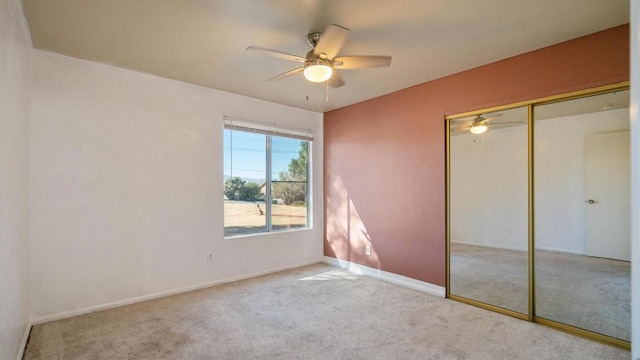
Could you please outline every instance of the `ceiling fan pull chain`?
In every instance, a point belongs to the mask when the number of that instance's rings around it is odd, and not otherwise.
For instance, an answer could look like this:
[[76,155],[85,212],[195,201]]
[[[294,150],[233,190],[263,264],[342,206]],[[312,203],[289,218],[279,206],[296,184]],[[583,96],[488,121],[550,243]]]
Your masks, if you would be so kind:
[[329,82],[327,79],[326,84],[326,97],[325,102],[328,103],[329,101]]

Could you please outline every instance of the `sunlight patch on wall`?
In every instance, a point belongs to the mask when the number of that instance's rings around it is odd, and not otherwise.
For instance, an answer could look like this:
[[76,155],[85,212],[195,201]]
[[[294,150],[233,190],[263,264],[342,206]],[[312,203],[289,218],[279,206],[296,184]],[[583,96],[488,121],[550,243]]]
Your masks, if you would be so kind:
[[369,233],[353,201],[350,197],[343,181],[340,176],[333,174],[327,170],[328,176],[326,177],[333,179],[329,185],[330,189],[329,194],[335,194],[332,196],[328,196],[326,202],[326,213],[332,215],[327,217],[326,234],[326,242],[337,259],[345,260],[362,264],[379,269],[381,265],[380,260],[374,246],[374,242]]

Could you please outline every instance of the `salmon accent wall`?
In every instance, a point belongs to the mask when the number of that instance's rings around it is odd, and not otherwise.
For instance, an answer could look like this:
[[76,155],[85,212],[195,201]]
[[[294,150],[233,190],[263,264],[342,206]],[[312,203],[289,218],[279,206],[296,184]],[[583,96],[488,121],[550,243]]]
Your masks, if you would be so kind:
[[[629,80],[629,25],[623,25],[432,81],[377,98],[329,112],[324,114],[324,194],[325,228],[324,255],[439,285],[445,287],[445,139],[444,116],[469,111],[625,81]],[[365,254],[366,245],[371,247],[371,256]]]

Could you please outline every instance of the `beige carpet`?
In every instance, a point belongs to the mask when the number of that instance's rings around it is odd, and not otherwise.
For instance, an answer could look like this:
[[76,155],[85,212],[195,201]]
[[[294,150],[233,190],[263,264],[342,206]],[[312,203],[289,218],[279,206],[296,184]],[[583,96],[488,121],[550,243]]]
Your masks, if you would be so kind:
[[[538,250],[536,254],[536,315],[542,317],[624,340],[629,341],[631,332],[631,307],[630,262]],[[526,252],[508,250],[461,244],[452,244],[451,253],[451,293],[523,313],[527,313],[528,305],[528,261]]]
[[629,352],[557,331],[549,328],[370,278],[357,275],[325,265],[318,264],[258,278],[76,317],[33,327],[24,359],[129,359],[436,359],[629,359]]

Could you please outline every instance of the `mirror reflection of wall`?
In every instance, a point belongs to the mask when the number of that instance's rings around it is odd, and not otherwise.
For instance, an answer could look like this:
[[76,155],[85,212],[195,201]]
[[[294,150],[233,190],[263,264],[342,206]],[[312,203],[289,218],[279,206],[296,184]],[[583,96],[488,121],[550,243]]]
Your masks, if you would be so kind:
[[[528,231],[527,108],[521,107],[502,111],[451,120],[450,157],[450,293],[456,295],[523,314],[528,314]],[[486,131],[480,134],[472,134],[473,126],[486,126]]]
[[630,340],[630,213],[629,135],[628,90],[534,107],[535,129],[535,211],[536,316],[628,341]]

